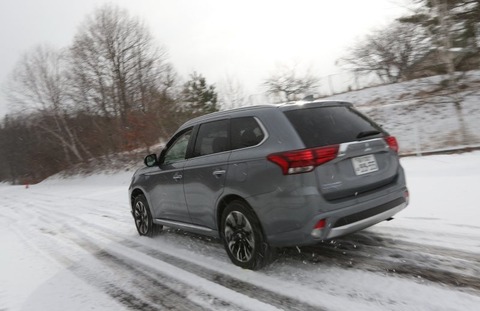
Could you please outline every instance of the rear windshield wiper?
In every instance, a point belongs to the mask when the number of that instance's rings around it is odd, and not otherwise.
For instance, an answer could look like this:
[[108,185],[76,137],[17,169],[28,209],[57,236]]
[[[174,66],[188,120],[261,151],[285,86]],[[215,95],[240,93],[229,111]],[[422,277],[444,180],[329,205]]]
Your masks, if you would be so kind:
[[376,130],[370,130],[368,131],[363,131],[359,133],[356,137],[357,139],[376,135],[381,134],[381,132]]

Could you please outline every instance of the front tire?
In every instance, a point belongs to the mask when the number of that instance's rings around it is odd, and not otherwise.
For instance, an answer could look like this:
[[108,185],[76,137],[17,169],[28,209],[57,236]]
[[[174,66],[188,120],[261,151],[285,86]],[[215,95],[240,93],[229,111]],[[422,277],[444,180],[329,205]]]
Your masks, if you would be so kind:
[[152,237],[158,234],[163,228],[163,226],[153,223],[153,218],[147,201],[144,195],[140,195],[136,196],[133,203],[133,207],[132,212],[137,230],[140,236],[145,236]]
[[266,265],[270,261],[271,251],[269,245],[266,243],[260,223],[254,212],[242,201],[235,200],[229,203],[223,212],[221,222],[221,234],[225,249],[232,262],[236,265],[246,269],[257,270]]

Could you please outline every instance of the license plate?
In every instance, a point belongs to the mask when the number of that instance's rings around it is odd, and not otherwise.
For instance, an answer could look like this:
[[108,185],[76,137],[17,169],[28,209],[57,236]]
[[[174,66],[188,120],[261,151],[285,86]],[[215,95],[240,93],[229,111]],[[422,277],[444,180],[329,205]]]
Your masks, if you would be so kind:
[[378,171],[378,166],[375,158],[374,155],[366,155],[364,156],[352,158],[352,162],[354,169],[356,175],[362,175],[373,172]]

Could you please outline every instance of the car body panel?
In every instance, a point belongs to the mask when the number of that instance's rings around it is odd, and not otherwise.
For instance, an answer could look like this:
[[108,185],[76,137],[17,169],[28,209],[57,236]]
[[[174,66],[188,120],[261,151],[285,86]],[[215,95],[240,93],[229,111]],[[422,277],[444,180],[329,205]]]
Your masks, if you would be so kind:
[[190,222],[191,220],[185,199],[183,184],[183,169],[186,161],[181,161],[161,168],[155,167],[145,174],[144,184],[148,185],[145,191],[149,194],[148,197],[149,203],[152,209],[152,216],[155,218],[160,218],[186,222]]
[[193,224],[207,227],[213,230],[217,230],[216,218],[213,212],[214,207],[224,191],[224,187],[228,165],[228,159],[231,152],[222,152],[220,153],[212,154],[196,158],[189,159],[184,169],[184,191],[191,220]]

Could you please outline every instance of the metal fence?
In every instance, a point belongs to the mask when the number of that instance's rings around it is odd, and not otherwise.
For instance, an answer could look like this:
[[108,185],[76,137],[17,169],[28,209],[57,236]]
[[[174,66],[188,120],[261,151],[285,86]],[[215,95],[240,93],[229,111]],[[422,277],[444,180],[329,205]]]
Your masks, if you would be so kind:
[[381,85],[386,83],[380,80],[378,76],[372,73],[368,74],[360,74],[353,72],[348,71],[343,71],[338,73],[325,76],[319,78],[319,91],[321,96],[329,96],[343,93],[356,90],[360,90],[366,88]]

